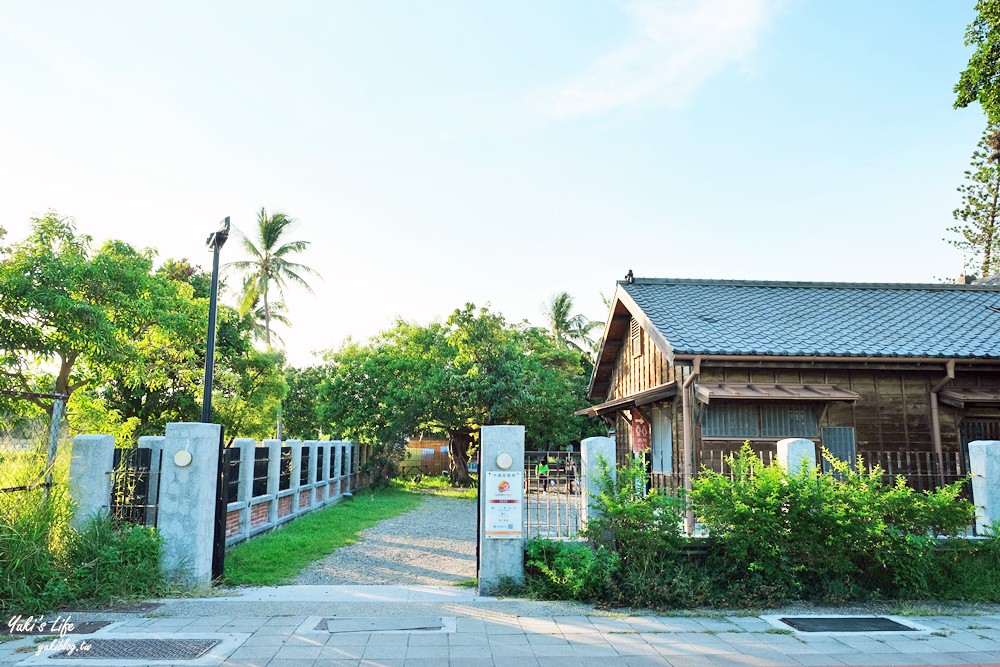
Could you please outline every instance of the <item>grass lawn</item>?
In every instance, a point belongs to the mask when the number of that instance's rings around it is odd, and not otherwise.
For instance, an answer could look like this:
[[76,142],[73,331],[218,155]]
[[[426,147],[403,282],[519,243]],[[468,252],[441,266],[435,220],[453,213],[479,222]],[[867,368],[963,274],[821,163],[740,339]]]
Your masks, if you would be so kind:
[[309,513],[273,531],[239,544],[227,551],[225,559],[224,580],[227,585],[277,585],[287,583],[309,564],[324,557],[338,548],[355,542],[361,531],[385,519],[393,517],[415,508],[422,501],[419,494],[394,485],[373,493],[362,491],[329,507]]
[[[414,493],[434,495],[445,497],[473,499],[477,497],[477,491],[476,486],[465,488],[451,487],[446,475],[424,475],[419,483],[415,483],[411,480],[397,480],[393,482],[401,488]],[[473,475],[473,480],[477,479]]]

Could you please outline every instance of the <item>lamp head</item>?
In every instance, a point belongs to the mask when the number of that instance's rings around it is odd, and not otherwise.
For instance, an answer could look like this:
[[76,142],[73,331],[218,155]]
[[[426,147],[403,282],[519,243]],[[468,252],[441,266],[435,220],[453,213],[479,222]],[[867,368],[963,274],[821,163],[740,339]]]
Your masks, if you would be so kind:
[[206,244],[209,249],[221,249],[228,238],[230,230],[230,217],[228,216],[220,223],[218,231],[211,233],[206,241]]

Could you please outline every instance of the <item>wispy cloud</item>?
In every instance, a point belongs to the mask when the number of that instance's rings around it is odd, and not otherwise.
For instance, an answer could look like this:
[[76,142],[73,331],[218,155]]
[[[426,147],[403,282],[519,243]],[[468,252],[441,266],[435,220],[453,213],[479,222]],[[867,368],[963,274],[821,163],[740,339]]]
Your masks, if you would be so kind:
[[562,118],[595,115],[621,108],[641,106],[677,107],[686,104],[702,83],[733,64],[744,64],[756,48],[758,37],[774,12],[776,0],[635,0],[624,5],[634,22],[634,31],[621,47],[598,58],[581,74],[547,92],[543,97],[543,105],[548,114]]

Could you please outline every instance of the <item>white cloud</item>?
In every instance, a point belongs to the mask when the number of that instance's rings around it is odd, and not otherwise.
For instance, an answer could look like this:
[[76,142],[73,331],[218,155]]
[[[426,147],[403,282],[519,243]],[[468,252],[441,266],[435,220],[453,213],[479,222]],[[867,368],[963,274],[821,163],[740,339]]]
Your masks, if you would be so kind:
[[640,106],[678,107],[687,103],[700,85],[732,64],[745,64],[756,47],[758,38],[773,13],[775,0],[634,0],[624,6],[634,21],[634,32],[621,47],[596,59],[586,71],[548,92],[544,100],[544,107],[550,115],[562,118],[595,115],[621,108]]

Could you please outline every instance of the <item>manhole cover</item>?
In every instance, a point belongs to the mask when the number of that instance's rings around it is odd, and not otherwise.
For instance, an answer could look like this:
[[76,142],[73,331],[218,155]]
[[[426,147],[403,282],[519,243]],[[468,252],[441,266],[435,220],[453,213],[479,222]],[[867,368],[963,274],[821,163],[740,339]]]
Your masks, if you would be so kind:
[[90,634],[110,624],[112,621],[81,621],[77,622],[60,619],[41,619],[34,622],[11,623],[7,625],[0,626],[0,635],[57,635],[64,634],[69,635]]
[[81,641],[74,652],[62,651],[51,656],[52,659],[159,660],[193,660],[201,657],[220,643],[220,640],[206,639],[89,639]]
[[403,617],[399,618],[322,618],[315,627],[315,630],[334,633],[373,632],[442,632],[446,626],[445,619],[438,617],[426,617],[408,618]]
[[859,633],[876,632],[912,632],[916,629],[884,617],[783,617],[779,619],[782,623],[802,632],[855,632]]

